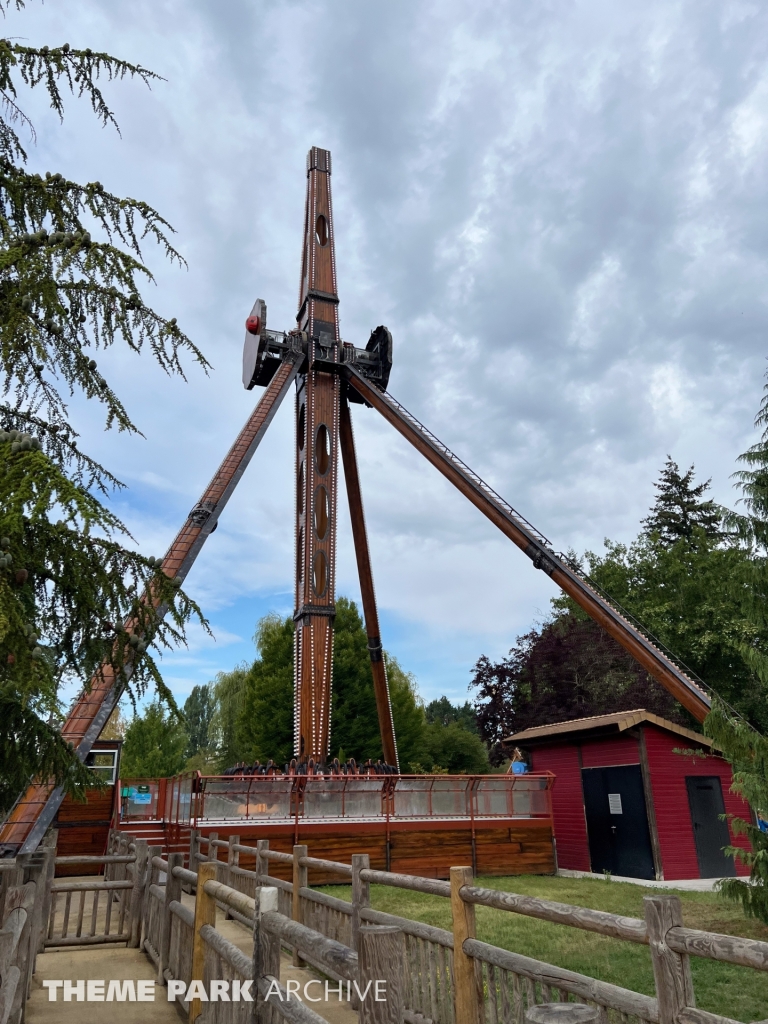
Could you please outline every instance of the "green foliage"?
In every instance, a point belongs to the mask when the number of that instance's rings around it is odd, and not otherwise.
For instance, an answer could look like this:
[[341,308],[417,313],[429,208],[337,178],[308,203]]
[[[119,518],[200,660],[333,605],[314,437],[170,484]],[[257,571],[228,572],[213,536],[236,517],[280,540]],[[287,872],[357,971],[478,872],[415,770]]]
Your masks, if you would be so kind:
[[30,765],[39,765],[41,774],[58,778],[68,794],[80,795],[85,787],[95,785],[93,772],[72,755],[59,730],[42,719],[44,708],[41,701],[20,699],[18,695],[4,688],[0,688],[0,720],[3,724],[0,730],[0,765],[4,766],[0,774],[0,808],[9,808],[28,782]]
[[[764,820],[768,820],[768,739],[737,718],[719,701],[715,701],[710,714],[705,721],[705,730],[733,767],[732,790],[740,794]],[[751,845],[751,850],[745,851],[738,847],[727,847],[726,852],[744,863],[750,870],[749,882],[738,878],[723,879],[718,884],[718,889],[726,899],[740,903],[746,915],[768,924],[768,833],[763,832],[752,822],[734,817],[730,823],[735,833],[746,835]]]
[[696,529],[702,530],[708,538],[718,540],[723,537],[721,522],[721,509],[711,500],[701,501],[702,497],[710,487],[710,480],[693,486],[694,468],[693,464],[685,474],[681,475],[677,464],[668,456],[659,481],[654,486],[658,492],[649,516],[644,519],[645,532],[649,535],[657,535],[662,544],[671,545],[682,539],[692,539]]
[[213,682],[215,702],[215,707],[209,730],[209,736],[213,746],[217,752],[217,768],[223,770],[241,760],[238,736],[239,731],[238,726],[241,716],[249,668],[245,662],[228,672],[219,672]]
[[264,762],[271,758],[280,766],[291,760],[293,749],[293,647],[294,625],[291,616],[284,619],[273,613],[262,618],[258,624],[254,638],[258,655],[246,677],[242,706],[236,732],[238,755],[236,759],[251,762],[257,759]]
[[439,767],[451,774],[487,774],[490,770],[488,750],[478,735],[467,730],[461,723],[453,721],[447,724],[436,723],[426,726],[423,736],[423,750],[421,763],[427,771],[432,771]]
[[424,708],[418,694],[415,677],[410,673],[404,671],[396,659],[385,652],[385,656],[395,732],[401,771],[408,771],[411,763],[419,760],[423,753],[423,735],[426,722]]
[[[260,621],[255,635],[258,657],[246,675],[241,709],[235,731],[236,739],[229,762],[273,759],[281,766],[293,756],[293,647],[294,626],[292,618],[270,614]],[[331,752],[360,760],[383,757],[365,630],[357,606],[346,597],[337,599],[334,636],[333,704],[331,722]],[[393,658],[385,654],[396,735],[402,764],[420,748],[424,714],[415,691],[414,681]]]
[[[74,752],[61,750],[54,729],[42,729],[40,721],[59,721],[64,711],[58,695],[62,681],[86,683],[103,659],[115,668],[119,685],[130,685],[132,700],[153,683],[166,702],[174,703],[149,650],[183,641],[185,623],[200,612],[160,570],[159,564],[132,551],[123,525],[94,497],[121,484],[82,450],[67,417],[67,397],[79,393],[103,406],[106,426],[134,432],[139,430],[94,357],[98,351],[119,343],[138,354],[146,350],[168,374],[181,374],[184,354],[206,368],[205,358],[172,318],[167,320],[144,302],[139,288],[154,282],[140,248],[148,239],[173,262],[184,263],[169,239],[173,228],[145,202],[115,195],[98,182],[80,183],[48,171],[44,176],[30,169],[18,131],[35,132],[17,100],[21,87],[43,89],[60,118],[66,91],[87,100],[101,125],[117,125],[98,82],[134,77],[147,83],[157,77],[144,68],[89,49],[34,47],[0,39],[0,371],[5,395],[0,402],[0,700],[11,710],[0,719],[0,751],[16,751],[14,762],[0,761],[0,778],[17,780],[40,774],[68,784],[81,777]],[[151,605],[167,605],[170,617],[160,622]],[[132,636],[122,625],[132,619]],[[137,596],[151,592],[150,602]]]
[[188,738],[186,753],[187,758],[193,758],[202,751],[207,751],[211,746],[211,725],[215,709],[215,699],[214,684],[209,683],[202,685],[196,685],[192,690],[184,705],[183,712]]
[[[768,623],[759,622],[750,614],[745,592],[754,581],[755,569],[750,552],[741,546],[720,544],[700,527],[694,527],[691,536],[670,545],[644,533],[629,546],[606,542],[607,553],[601,557],[589,551],[585,557],[589,574],[603,589],[628,610],[668,648],[694,670],[717,694],[762,731],[768,729],[768,673],[761,674],[756,670],[768,655]],[[583,618],[585,614],[565,597],[553,602],[557,608]]]
[[452,723],[460,723],[467,731],[478,733],[477,714],[471,703],[467,701],[462,705],[453,705],[445,695],[428,703],[425,709],[426,720],[428,724],[438,723],[446,726]]
[[354,602],[344,597],[337,599],[334,632],[333,682],[333,704],[331,718],[331,750],[334,755],[342,748],[347,758],[354,757],[358,762],[370,757],[376,759],[383,757],[366,633],[361,616]]
[[164,708],[158,699],[146,707],[142,715],[136,715],[127,727],[122,752],[121,777],[126,778],[156,778],[172,776],[184,768],[188,737],[182,722],[177,714]]
[[733,476],[742,495],[737,503],[743,506],[745,513],[725,512],[725,523],[744,540],[765,552],[768,548],[768,383],[763,389],[763,397],[754,424],[756,428],[762,428],[761,439],[740,456],[737,461],[748,468],[736,471]]
[[[221,745],[220,767],[272,758],[281,766],[293,757],[293,619],[271,614],[259,621],[255,637],[258,655],[250,669],[245,666],[219,676],[216,685],[217,708],[212,726]],[[334,666],[331,753],[343,759],[353,757],[359,762],[383,757],[365,628],[355,603],[344,597],[337,599],[334,635]],[[456,708],[444,699],[434,703],[446,715],[455,716],[448,728],[442,724],[436,710],[434,723],[429,728],[413,676],[403,670],[395,658],[385,653],[392,710],[401,769],[408,772],[411,764],[441,765],[460,772],[488,771],[487,754],[481,740],[461,723],[475,721],[465,707]]]

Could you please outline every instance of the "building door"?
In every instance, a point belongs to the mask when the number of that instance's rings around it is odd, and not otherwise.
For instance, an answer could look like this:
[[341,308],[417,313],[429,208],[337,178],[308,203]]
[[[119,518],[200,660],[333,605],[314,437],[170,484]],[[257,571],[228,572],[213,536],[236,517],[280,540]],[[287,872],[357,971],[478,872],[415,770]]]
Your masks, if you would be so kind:
[[649,828],[640,765],[582,769],[582,779],[592,871],[596,873],[609,872],[613,875],[649,879],[654,879],[655,875]]
[[700,878],[711,878],[736,875],[734,859],[723,854],[723,848],[731,844],[727,823],[719,818],[725,811],[720,777],[688,776],[686,780],[690,810],[700,874]]

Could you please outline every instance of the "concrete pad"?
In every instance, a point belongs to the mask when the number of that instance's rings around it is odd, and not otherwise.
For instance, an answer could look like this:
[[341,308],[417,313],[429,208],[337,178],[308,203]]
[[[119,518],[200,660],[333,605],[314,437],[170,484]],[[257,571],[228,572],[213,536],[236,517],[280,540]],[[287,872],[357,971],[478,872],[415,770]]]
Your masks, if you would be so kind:
[[111,1024],[177,1024],[182,1018],[173,1004],[167,1001],[166,988],[155,985],[155,1002],[64,1002],[60,988],[56,1002],[49,1001],[48,992],[42,985],[44,979],[68,979],[75,981],[79,979],[128,980],[155,979],[156,971],[153,964],[143,952],[120,945],[55,949],[38,955],[35,974],[32,980],[31,996],[26,1008],[26,1024],[101,1024],[108,1019]]
[[615,882],[627,883],[649,888],[670,889],[689,891],[709,892],[714,891],[715,884],[720,880],[719,878],[703,879],[663,880],[652,880],[632,878],[631,877],[592,873],[566,869],[559,869],[556,874],[561,877],[572,878],[584,878]]

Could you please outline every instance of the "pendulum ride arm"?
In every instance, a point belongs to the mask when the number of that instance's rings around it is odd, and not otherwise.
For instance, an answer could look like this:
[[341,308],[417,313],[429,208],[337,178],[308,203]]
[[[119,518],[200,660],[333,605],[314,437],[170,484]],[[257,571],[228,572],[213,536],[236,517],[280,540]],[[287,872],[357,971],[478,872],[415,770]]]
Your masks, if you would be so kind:
[[[307,362],[297,382],[296,435],[296,549],[294,663],[294,743],[297,758],[324,763],[328,756],[331,736],[332,680],[335,603],[336,510],[337,500],[339,403],[341,383],[335,370],[340,356],[340,344],[331,188],[331,156],[328,151],[312,146],[307,158],[307,183],[302,264],[297,325],[307,344]],[[319,357],[331,364],[330,372],[315,365]]]
[[568,564],[550,548],[545,538],[387,393],[375,386],[351,365],[343,365],[340,369],[350,388],[389,422],[510,539],[531,558],[535,567],[541,569],[592,618],[616,640],[699,721],[703,721],[711,708],[711,700],[702,687],[675,663],[672,657],[663,651]]
[[[297,352],[287,355],[196,506],[192,510],[163,559],[162,570],[167,576],[184,580],[206,540],[215,528],[219,517],[265,433],[281,402],[298,372],[303,355]],[[33,852],[53,820],[63,798],[63,789],[46,782],[33,782],[19,798],[0,829],[0,852]],[[85,759],[121,695],[121,686],[111,665],[104,664],[96,673],[71,710],[62,729],[62,736],[74,746],[81,761]],[[143,598],[157,607],[160,616],[166,611],[150,593]],[[130,677],[133,664],[125,664],[125,674]],[[130,629],[130,620],[124,625]]]
[[399,767],[389,688],[382,648],[373,580],[350,410],[345,396],[341,402],[339,438],[350,510],[353,537],[361,589],[362,601],[370,657],[374,688],[384,759],[387,764]]

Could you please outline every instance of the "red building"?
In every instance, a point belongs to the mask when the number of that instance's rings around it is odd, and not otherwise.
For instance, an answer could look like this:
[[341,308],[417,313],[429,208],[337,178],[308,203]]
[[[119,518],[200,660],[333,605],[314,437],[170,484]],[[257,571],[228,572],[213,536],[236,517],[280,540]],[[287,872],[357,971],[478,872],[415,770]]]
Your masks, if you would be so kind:
[[744,836],[736,836],[721,814],[752,820],[750,808],[742,798],[730,792],[731,765],[712,752],[712,741],[700,734],[642,710],[568,721],[529,729],[509,737],[504,743],[526,749],[534,772],[554,772],[556,779],[552,794],[554,831],[559,868],[651,879],[711,878],[748,873],[742,864],[723,854],[724,845],[749,847]]

